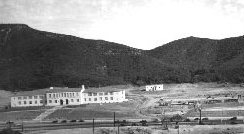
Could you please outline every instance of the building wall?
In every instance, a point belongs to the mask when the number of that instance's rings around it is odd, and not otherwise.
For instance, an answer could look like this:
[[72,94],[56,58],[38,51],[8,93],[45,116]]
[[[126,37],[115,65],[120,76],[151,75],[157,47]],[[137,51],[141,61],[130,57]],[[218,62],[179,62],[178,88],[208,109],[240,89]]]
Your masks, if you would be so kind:
[[45,105],[49,106],[68,105],[76,105],[92,103],[110,103],[121,102],[126,101],[125,96],[125,90],[116,92],[108,92],[88,93],[83,93],[84,89],[83,89],[79,92],[66,92],[52,93],[52,92],[44,94],[45,95],[25,96],[21,96],[11,97],[11,106],[14,107],[20,107],[37,106],[41,106]]
[[11,107],[22,107],[37,106],[43,106],[45,103],[45,99],[44,95],[36,95],[32,96],[21,96],[11,97]]
[[58,93],[47,93],[47,106],[51,106],[64,105],[80,105],[81,103],[81,92],[62,92]]
[[106,92],[90,93],[83,93],[82,99],[83,97],[84,104],[91,103],[110,103],[121,102],[126,101],[125,96],[125,91],[121,91],[117,92]]
[[146,87],[146,91],[157,91],[164,90],[163,85],[164,84],[159,84],[161,85],[147,85]]

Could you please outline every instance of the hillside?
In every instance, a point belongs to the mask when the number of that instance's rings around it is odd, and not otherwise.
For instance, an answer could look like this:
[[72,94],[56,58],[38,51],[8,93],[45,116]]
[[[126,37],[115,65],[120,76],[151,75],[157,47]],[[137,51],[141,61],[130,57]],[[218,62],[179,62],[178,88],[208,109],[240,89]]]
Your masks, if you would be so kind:
[[192,82],[201,81],[224,81],[238,83],[244,82],[244,37],[242,36],[240,37],[236,37],[219,40],[214,40],[202,38],[190,37],[174,41],[159,47],[152,50],[147,51],[147,54],[160,60],[165,63],[179,67],[181,67],[189,71],[191,75]]
[[180,74],[184,80],[184,72],[178,71],[156,59],[148,56],[141,50],[115,43],[99,40],[94,40],[84,39],[72,36],[58,34],[35,30],[26,25],[20,24],[2,24],[0,27],[0,74],[0,87],[5,90],[30,90],[52,86],[60,86],[77,87],[83,84],[90,86],[100,86],[129,83],[136,84],[154,83],[160,80],[173,79],[180,79],[175,74]]
[[53,86],[59,86],[78,87],[84,84],[88,86],[101,86],[119,84],[134,84],[139,85],[155,83],[176,83],[187,82],[210,81],[228,81],[237,83],[244,82],[243,60],[244,56],[244,41],[243,37],[239,37],[220,40],[215,40],[192,37],[177,40],[148,51],[132,48],[125,45],[99,40],[84,39],[72,36],[40,31],[23,24],[0,24],[0,89],[9,90],[31,90]]

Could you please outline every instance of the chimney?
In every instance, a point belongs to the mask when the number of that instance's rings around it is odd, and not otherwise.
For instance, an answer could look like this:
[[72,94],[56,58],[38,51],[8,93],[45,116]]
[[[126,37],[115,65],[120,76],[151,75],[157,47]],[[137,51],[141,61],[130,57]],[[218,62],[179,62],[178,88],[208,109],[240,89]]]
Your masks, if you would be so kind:
[[53,89],[53,87],[50,87],[50,89]]
[[85,86],[83,84],[82,86],[82,90],[85,90]]

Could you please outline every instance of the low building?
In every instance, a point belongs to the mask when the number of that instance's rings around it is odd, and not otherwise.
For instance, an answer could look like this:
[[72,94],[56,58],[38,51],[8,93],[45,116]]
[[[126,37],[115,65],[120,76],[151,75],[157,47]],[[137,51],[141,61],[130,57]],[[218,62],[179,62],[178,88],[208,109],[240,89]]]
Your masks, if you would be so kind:
[[163,85],[164,84],[157,84],[155,85],[146,85],[146,91],[159,91],[164,90]]
[[82,94],[82,98],[85,100],[83,100],[85,104],[92,103],[110,103],[121,102],[126,101],[125,94],[125,90],[121,89],[105,88],[93,88],[85,90]]
[[38,90],[40,91],[31,91],[21,92],[16,94],[12,97],[11,98],[11,107],[21,107],[38,106],[44,106],[46,103],[45,93],[46,92]]
[[38,90],[43,92],[30,91],[28,92],[19,93],[12,97],[11,98],[11,107],[19,107],[38,106],[48,106],[69,105],[77,105],[93,103],[113,103],[127,101],[125,97],[125,91],[124,89],[112,88],[90,88],[85,90],[85,88],[83,84],[82,88],[78,88],[58,87],[51,87],[48,89]]

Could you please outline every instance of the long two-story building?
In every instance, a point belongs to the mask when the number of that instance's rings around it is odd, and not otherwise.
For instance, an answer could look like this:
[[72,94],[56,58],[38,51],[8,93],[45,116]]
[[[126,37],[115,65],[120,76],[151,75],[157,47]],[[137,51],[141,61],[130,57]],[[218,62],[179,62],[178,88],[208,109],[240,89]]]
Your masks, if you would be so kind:
[[58,87],[51,87],[48,89],[38,90],[42,92],[37,93],[34,91],[25,92],[21,93],[17,93],[15,96],[11,97],[11,107],[19,107],[38,106],[48,106],[69,105],[77,105],[93,103],[113,103],[127,101],[125,97],[125,91],[124,89],[112,88],[105,88],[107,87],[99,88],[93,88],[85,89],[84,85],[83,84],[82,88],[78,88]]

